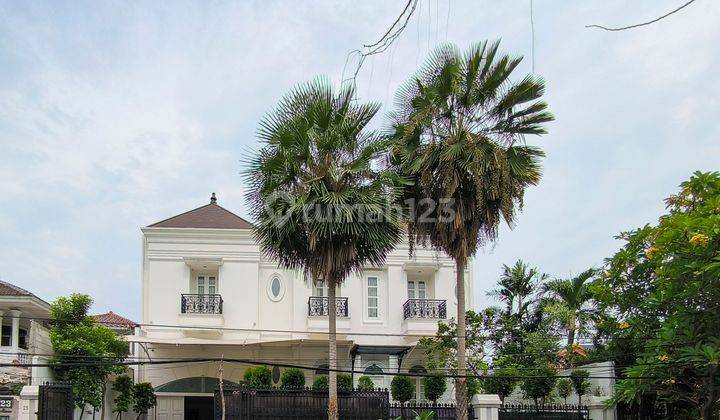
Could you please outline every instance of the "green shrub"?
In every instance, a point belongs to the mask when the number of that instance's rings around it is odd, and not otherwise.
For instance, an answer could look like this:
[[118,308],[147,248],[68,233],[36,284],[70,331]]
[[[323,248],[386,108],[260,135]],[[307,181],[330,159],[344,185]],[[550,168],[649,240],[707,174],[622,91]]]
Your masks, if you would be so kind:
[[373,382],[371,378],[363,375],[359,377],[358,381],[358,385],[357,389],[361,391],[370,391],[374,390],[375,387]]
[[413,398],[415,391],[415,385],[413,380],[407,376],[399,375],[395,376],[391,382],[391,392],[392,398],[404,404],[406,402]]
[[315,377],[312,387],[313,391],[325,391],[329,389],[329,380],[328,376],[324,375],[320,376]]
[[115,406],[112,412],[118,413],[120,418],[122,417],[122,413],[128,412],[132,407],[134,400],[133,394],[134,388],[134,383],[132,378],[127,375],[119,375],[112,384],[112,390],[118,393],[118,394],[114,400]]
[[337,373],[337,386],[339,391],[352,391],[353,387],[352,378],[351,374],[341,373]]
[[154,389],[151,384],[147,382],[135,384],[133,388],[133,401],[134,399],[133,412],[140,414],[147,414],[149,410],[155,406],[157,402],[156,396],[154,392]]
[[300,388],[304,387],[305,383],[305,376],[302,370],[298,368],[290,368],[283,371],[281,378],[281,386],[287,388]]
[[571,381],[566,379],[558,380],[556,387],[557,391],[559,397],[563,398],[565,404],[567,404],[567,398],[572,394],[573,388]]
[[502,401],[513,392],[518,381],[517,377],[521,374],[518,369],[514,367],[501,367],[503,368],[498,368],[491,374],[481,379],[481,388],[488,394],[497,394]]
[[[337,376],[337,385],[338,391],[352,391],[353,387],[352,381],[352,377],[350,374],[338,373]],[[326,374],[315,378],[313,384],[312,389],[317,391],[320,390],[329,390],[329,378]]]
[[432,374],[434,375],[427,376],[422,379],[424,388],[424,395],[426,399],[436,402],[443,394],[446,390],[447,385],[445,378],[437,374]]
[[573,388],[580,399],[582,399],[582,396],[586,395],[591,385],[588,379],[590,373],[586,370],[580,369],[576,369],[570,372],[570,380],[572,383]]
[[262,365],[247,369],[244,374],[244,379],[250,387],[255,388],[268,388],[272,386],[272,372],[270,368],[266,366]]
[[527,371],[526,374],[527,378],[522,381],[521,388],[527,398],[533,399],[536,405],[540,405],[551,393],[555,387],[555,383],[557,382],[557,371],[551,367],[538,367]]

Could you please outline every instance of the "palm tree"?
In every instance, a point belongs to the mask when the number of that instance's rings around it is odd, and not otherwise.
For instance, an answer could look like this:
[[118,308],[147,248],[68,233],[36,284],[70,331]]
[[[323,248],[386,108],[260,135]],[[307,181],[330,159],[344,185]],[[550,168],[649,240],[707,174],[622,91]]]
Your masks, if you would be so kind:
[[389,162],[401,173],[414,181],[403,199],[410,199],[408,230],[410,242],[429,243],[446,253],[456,261],[458,311],[457,320],[458,377],[456,384],[457,419],[467,419],[467,399],[465,374],[465,298],[464,275],[466,264],[480,245],[496,239],[500,222],[513,223],[517,209],[522,207],[525,188],[538,183],[541,176],[540,159],[545,155],[540,149],[524,144],[524,136],[545,134],[544,123],[554,120],[545,103],[539,100],[544,92],[544,81],[530,75],[519,81],[511,81],[510,76],[523,58],[498,54],[499,42],[481,42],[462,54],[452,45],[442,45],[434,51],[423,68],[400,89],[396,100],[397,110],[392,115],[392,137],[395,142]]
[[336,93],[325,78],[298,86],[283,98],[275,110],[261,121],[258,135],[264,147],[250,161],[246,176],[250,186],[248,194],[256,224],[254,233],[264,254],[278,261],[283,268],[300,270],[315,282],[322,280],[328,287],[329,351],[329,399],[328,414],[330,419],[338,419],[337,400],[336,287],[352,272],[358,272],[368,265],[378,266],[384,263],[386,253],[394,247],[401,235],[401,216],[392,211],[386,200],[395,200],[399,177],[393,173],[379,170],[375,160],[385,153],[386,142],[365,128],[379,109],[377,103],[359,104],[353,101],[354,91],[350,86]]
[[532,301],[528,299],[531,298],[536,291],[536,286],[547,278],[547,274],[541,274],[537,268],[530,268],[523,260],[518,260],[513,266],[503,265],[502,273],[498,284],[499,288],[487,293],[491,296],[495,296],[506,303],[506,315],[517,317],[520,322],[528,315]]
[[560,320],[564,323],[567,330],[567,346],[570,347],[575,342],[576,331],[583,329],[585,323],[590,319],[594,312],[594,308],[592,307],[593,295],[589,287],[588,281],[594,278],[597,271],[596,269],[591,268],[570,279],[556,279],[549,282],[543,286],[544,292],[548,294],[549,298],[545,304],[546,310],[552,316]]

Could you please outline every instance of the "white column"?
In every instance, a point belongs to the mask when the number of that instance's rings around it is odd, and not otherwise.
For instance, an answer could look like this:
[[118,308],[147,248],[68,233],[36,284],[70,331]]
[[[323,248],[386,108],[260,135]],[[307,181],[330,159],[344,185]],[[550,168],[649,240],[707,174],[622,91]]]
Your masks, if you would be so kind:
[[615,420],[615,405],[609,407],[606,405],[607,401],[612,397],[608,396],[603,396],[599,397],[593,396],[589,396],[588,399],[589,419],[594,420]]
[[499,409],[502,405],[502,403],[499,396],[494,394],[477,394],[473,396],[471,403],[476,420],[498,420],[499,416]]
[[11,345],[13,353],[18,353],[19,345],[19,327],[20,321],[19,317],[21,314],[21,310],[12,309],[10,313],[12,317],[12,326]]

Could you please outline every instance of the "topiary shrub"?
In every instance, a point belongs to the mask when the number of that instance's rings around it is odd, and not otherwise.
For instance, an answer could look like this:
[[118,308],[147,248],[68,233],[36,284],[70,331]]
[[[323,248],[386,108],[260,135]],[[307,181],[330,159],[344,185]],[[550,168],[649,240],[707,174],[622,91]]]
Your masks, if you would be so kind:
[[570,372],[570,380],[575,391],[578,396],[580,404],[581,403],[582,397],[587,394],[590,388],[591,384],[589,380],[588,381],[589,373],[587,370],[580,369],[576,369]]
[[375,389],[375,386],[371,378],[367,376],[364,375],[359,377],[357,389],[360,391],[371,391]]
[[425,398],[432,401],[436,403],[439,398],[443,395],[446,390],[447,385],[445,378],[437,374],[432,374],[434,375],[427,376],[423,378],[424,394]]
[[353,387],[351,374],[341,373],[337,373],[337,385],[338,391],[352,391]]
[[514,367],[501,367],[503,368],[498,368],[491,374],[481,379],[480,384],[485,393],[490,394],[497,394],[503,403],[505,398],[511,394],[515,388],[518,382],[517,378],[520,374],[519,370]]
[[266,366],[262,365],[247,369],[244,374],[244,379],[250,387],[255,388],[267,388],[271,387],[272,383],[272,372],[270,368]]
[[285,370],[284,370],[281,376],[281,386],[285,388],[300,388],[304,387],[305,383],[305,376],[302,370],[298,368],[290,368]]
[[403,404],[413,398],[415,391],[415,385],[413,380],[407,376],[399,375],[393,378],[391,382],[391,392],[392,398],[402,403]]
[[556,389],[559,397],[563,398],[565,404],[567,404],[567,398],[572,394],[573,388],[571,381],[567,379],[562,379],[557,382]]
[[533,399],[536,406],[544,404],[545,400],[552,392],[554,390],[557,379],[557,371],[551,367],[538,367],[530,370],[526,371],[525,376],[528,376],[521,382],[521,389],[523,390],[525,397]]
[[329,380],[328,376],[322,375],[323,376],[319,376],[315,377],[312,387],[313,391],[327,391],[329,388]]

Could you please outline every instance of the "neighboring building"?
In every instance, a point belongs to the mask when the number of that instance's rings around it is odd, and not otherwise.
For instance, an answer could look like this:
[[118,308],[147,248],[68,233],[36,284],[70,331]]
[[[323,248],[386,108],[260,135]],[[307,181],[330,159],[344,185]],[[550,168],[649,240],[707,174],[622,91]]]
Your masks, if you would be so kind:
[[[211,357],[285,362],[311,367],[306,373],[307,385],[327,368],[327,288],[303,278],[302,272],[280,269],[276,262],[265,259],[253,237],[250,223],[217,204],[214,194],[209,204],[142,228],[142,326],[130,340],[137,343],[136,356],[153,359]],[[391,377],[383,374],[390,372],[421,372],[424,368],[424,351],[417,347],[418,335],[434,335],[439,320],[451,317],[456,313],[455,266],[452,259],[435,251],[419,247],[410,259],[406,243],[392,252],[383,267],[368,267],[360,273],[347,278],[338,291],[338,355],[340,368],[366,372],[378,387],[389,388]],[[183,412],[204,418],[212,412],[211,395],[217,384],[218,363],[193,363],[176,365],[138,366],[135,380],[152,382],[158,395],[157,419],[183,418]],[[247,366],[225,362],[223,379],[228,383],[239,383]],[[465,274],[468,300],[467,307],[472,308],[473,282],[468,270]],[[422,398],[422,387],[418,386],[418,399]],[[281,373],[276,369],[274,381]]]
[[[49,315],[49,304],[26,290],[4,281],[0,281],[0,320],[1,328],[0,351],[0,363],[7,364],[27,364],[37,360],[45,360],[36,355],[51,355],[52,351],[46,321]],[[17,418],[19,406],[19,398],[10,396],[18,393],[23,386],[42,382],[47,379],[38,374],[38,370],[23,366],[11,366],[9,367],[0,367],[0,395],[6,395],[0,398],[0,420]]]
[[[0,360],[4,363],[16,363],[20,364],[31,363],[33,355],[51,355],[52,349],[49,338],[49,331],[46,326],[49,315],[49,304],[35,295],[19,287],[0,280],[0,318],[2,325],[2,334],[0,342]],[[30,384],[31,372],[27,367],[0,368],[0,387],[5,387],[9,385],[25,385]]]
[[137,323],[129,319],[114,313],[112,310],[106,313],[94,315],[93,316],[95,322],[113,330],[120,334],[124,335],[133,333],[134,329],[137,325]]

